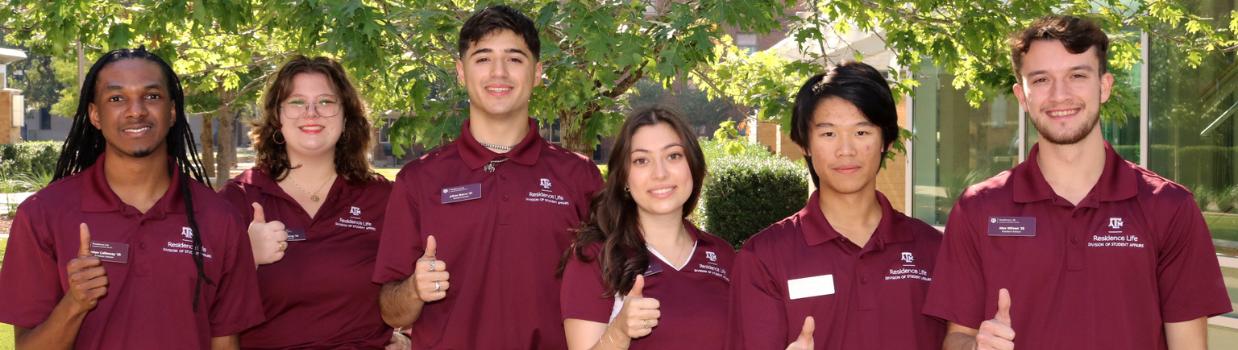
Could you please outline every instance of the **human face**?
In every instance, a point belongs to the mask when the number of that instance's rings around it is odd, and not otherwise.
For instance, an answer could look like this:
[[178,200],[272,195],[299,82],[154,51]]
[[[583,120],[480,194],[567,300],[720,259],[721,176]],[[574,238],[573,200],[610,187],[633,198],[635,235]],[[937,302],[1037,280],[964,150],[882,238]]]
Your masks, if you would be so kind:
[[470,46],[456,66],[459,79],[469,92],[471,116],[483,118],[527,117],[529,100],[534,86],[539,85],[542,72],[542,64],[535,61],[530,50],[522,37],[509,30],[503,30],[487,36]]
[[1100,74],[1100,63],[1094,47],[1085,52],[1076,54],[1070,53],[1059,40],[1036,40],[1030,46],[1022,61],[1020,76],[1022,83],[1014,86],[1015,95],[1037,129],[1041,139],[1053,144],[1069,145],[1077,143],[1097,131],[1101,104],[1108,100],[1114,79],[1110,73]]
[[826,195],[838,195],[858,193],[862,191],[875,191],[875,179],[882,160],[883,142],[880,128],[866,118],[858,108],[849,102],[837,97],[829,97],[819,103],[814,111],[810,135],[808,139],[809,149],[801,151],[812,157],[812,166],[819,178],[818,188]]
[[694,185],[690,167],[687,160],[683,143],[678,133],[668,123],[659,123],[638,128],[632,137],[629,158],[627,184],[631,196],[636,203],[641,217],[649,217],[671,215],[682,217],[683,207],[692,193]]
[[[341,104],[342,101],[323,73],[300,73],[293,77],[291,94],[281,102],[280,121],[282,125],[281,131],[285,139],[287,151],[292,155],[307,156],[334,154],[335,148],[343,129],[345,116],[342,107],[336,115],[329,117],[323,116],[320,112],[327,109],[330,104]],[[304,115],[298,119],[291,118],[289,111],[298,106],[302,106],[306,109]]]
[[111,155],[141,158],[153,155],[167,155],[166,137],[175,121],[175,104],[171,99],[167,82],[159,66],[153,62],[141,59],[126,59],[105,65],[98,74],[94,100],[88,105],[91,124],[102,132],[107,144],[106,151]]

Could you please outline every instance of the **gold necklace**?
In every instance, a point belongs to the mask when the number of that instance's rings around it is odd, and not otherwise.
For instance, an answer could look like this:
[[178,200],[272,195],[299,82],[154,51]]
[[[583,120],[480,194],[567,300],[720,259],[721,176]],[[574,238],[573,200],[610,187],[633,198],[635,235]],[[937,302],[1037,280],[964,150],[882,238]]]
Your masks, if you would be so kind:
[[318,193],[325,185],[325,184],[329,182],[335,178],[335,174],[331,174],[333,175],[326,180],[322,185],[312,193],[303,189],[290,175],[287,179],[291,180],[295,187],[305,193],[311,195],[310,199],[314,202],[319,202],[321,198],[316,195],[317,191]]

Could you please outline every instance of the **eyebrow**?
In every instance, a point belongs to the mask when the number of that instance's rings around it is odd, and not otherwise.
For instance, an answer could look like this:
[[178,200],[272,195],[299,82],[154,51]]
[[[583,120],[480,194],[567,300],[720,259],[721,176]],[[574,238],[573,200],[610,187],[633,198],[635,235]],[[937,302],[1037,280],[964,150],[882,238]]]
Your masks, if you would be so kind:
[[[519,54],[526,57],[530,56],[523,50],[516,48],[503,49],[505,53],[514,53]],[[495,51],[489,48],[482,48],[472,52],[469,56],[471,57],[481,53],[490,53]]]
[[[1091,72],[1095,71],[1094,67],[1088,64],[1082,64],[1070,68],[1069,71],[1079,71],[1079,70]],[[1026,75],[1030,77],[1037,75],[1046,74],[1049,72],[1046,70],[1036,70],[1034,71],[1030,72]]]
[[[157,89],[165,89],[164,85],[159,83],[154,83],[156,84],[151,84],[146,86],[142,88],[142,90]],[[124,87],[117,85],[107,85],[103,88],[106,90],[123,90]]]
[[[814,128],[827,127],[834,127],[839,126],[829,122],[820,122],[822,123],[817,123],[813,125]],[[855,126],[859,126],[876,127],[877,125],[869,121],[858,122],[858,123],[854,124]]]
[[[667,145],[662,148],[664,150],[672,148],[677,146],[682,147],[682,145],[678,143],[672,143]],[[638,149],[634,149],[629,153],[644,152],[651,152],[649,151],[644,149],[636,148]]]

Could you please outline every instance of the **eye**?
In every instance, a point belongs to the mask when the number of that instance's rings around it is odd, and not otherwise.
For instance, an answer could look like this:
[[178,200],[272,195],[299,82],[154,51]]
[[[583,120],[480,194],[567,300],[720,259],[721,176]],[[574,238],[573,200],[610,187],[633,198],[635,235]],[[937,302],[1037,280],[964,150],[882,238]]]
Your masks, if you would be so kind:
[[337,101],[328,99],[323,99],[325,100],[320,100],[317,105],[325,106],[329,106],[334,105],[338,103]]
[[822,134],[822,135],[826,137],[831,137],[835,136],[835,133],[833,132],[826,132]]
[[474,62],[480,63],[484,62],[488,62],[489,60],[489,58],[485,57],[483,57],[478,59]]
[[153,93],[146,95],[146,97],[149,100],[155,100],[163,98],[161,97],[163,96],[157,93]]
[[668,154],[668,159],[671,160],[678,160],[684,157],[682,153],[680,153],[676,152],[669,155]]
[[868,131],[859,131],[855,133],[858,136],[862,136],[870,134]]
[[523,61],[523,60],[517,57],[513,57],[508,60],[515,63],[522,63]]
[[1086,78],[1087,77],[1085,74],[1079,73],[1077,74],[1075,74],[1071,77],[1078,79]]
[[305,103],[304,101],[297,99],[299,100],[290,100],[284,103],[290,106],[297,107],[302,107],[306,104]]
[[648,161],[646,158],[640,157],[641,158],[637,158],[633,159],[633,163],[639,165],[643,165],[649,162]]
[[1037,78],[1033,80],[1033,83],[1042,83],[1047,81],[1047,79],[1045,78]]
[[107,101],[112,102],[119,102],[123,101],[123,98],[119,96],[111,96],[107,98]]

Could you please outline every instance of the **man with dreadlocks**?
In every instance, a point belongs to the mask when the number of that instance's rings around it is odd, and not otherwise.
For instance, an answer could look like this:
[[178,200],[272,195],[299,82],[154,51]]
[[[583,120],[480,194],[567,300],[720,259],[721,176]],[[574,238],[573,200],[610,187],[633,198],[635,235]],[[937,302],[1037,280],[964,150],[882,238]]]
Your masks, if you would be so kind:
[[166,62],[142,48],[111,51],[94,63],[83,83],[74,123],[57,165],[54,182],[22,203],[16,212],[0,280],[0,321],[14,325],[17,348],[29,347],[67,349],[207,349],[238,349],[238,333],[263,321],[251,249],[240,214],[208,187],[184,112],[184,95],[178,78]]

